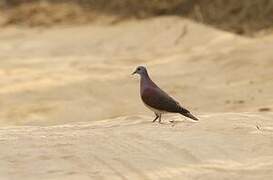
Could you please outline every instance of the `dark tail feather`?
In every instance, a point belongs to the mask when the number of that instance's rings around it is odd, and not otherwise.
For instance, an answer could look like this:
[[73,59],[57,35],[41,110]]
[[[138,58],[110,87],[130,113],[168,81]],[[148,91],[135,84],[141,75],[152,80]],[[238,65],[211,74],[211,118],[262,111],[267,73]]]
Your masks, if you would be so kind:
[[194,116],[189,112],[182,112],[179,114],[181,114],[196,121],[200,120]]

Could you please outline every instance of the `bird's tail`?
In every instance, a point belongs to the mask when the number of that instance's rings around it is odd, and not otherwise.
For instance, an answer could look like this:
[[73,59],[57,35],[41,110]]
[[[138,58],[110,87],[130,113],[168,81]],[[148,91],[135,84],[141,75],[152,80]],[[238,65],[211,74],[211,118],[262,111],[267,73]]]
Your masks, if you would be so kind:
[[196,121],[200,120],[194,116],[189,112],[181,112],[179,113],[187,117]]

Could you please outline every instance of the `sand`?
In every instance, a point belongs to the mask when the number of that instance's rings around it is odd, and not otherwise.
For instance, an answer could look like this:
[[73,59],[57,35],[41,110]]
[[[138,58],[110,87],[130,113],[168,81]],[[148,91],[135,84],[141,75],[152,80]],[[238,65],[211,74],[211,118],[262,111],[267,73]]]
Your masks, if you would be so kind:
[[46,127],[32,126],[0,128],[0,140],[1,152],[0,171],[1,179],[26,179],[30,180],[43,179],[69,180],[79,179],[83,180],[92,179],[197,179],[217,180],[222,179],[256,179],[270,180],[273,176],[273,148],[273,113],[260,114],[250,113],[219,113],[200,115],[201,121],[197,123],[184,120],[179,116],[172,116],[168,118],[175,120],[174,124],[165,122],[164,124],[150,123],[150,116],[130,116],[104,120],[98,122],[78,123]]
[[[272,179],[273,157],[273,100],[272,96],[273,88],[273,35],[254,38],[246,38],[176,17],[160,17],[143,20],[132,20],[111,25],[98,22],[87,26],[69,27],[62,26],[47,29],[37,28],[32,29],[13,27],[5,28],[0,30],[0,171],[0,179],[150,179]],[[146,65],[153,80],[201,119],[197,124],[177,115],[167,115],[163,117],[164,124],[150,123],[154,115],[143,106],[139,97],[139,77],[130,75],[137,65]],[[175,119],[174,125],[168,122]]]

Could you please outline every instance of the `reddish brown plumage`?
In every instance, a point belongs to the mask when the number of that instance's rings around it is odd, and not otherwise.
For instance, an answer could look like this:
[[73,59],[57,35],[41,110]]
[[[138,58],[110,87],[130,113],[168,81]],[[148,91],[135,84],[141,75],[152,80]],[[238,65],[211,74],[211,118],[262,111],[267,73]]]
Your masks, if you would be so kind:
[[144,89],[143,90],[141,96],[142,99],[144,103],[151,107],[159,110],[162,111],[177,113],[178,113],[181,111],[181,107],[180,106],[176,101],[161,90],[158,88],[148,87]]
[[140,89],[140,93],[142,101],[149,107],[152,109],[156,110],[155,114],[161,118],[161,113],[159,115],[158,112],[163,112],[179,113],[185,116],[195,120],[199,120],[191,114],[188,110],[184,108],[176,101],[166,93],[157,86],[150,78],[145,67],[138,67],[136,71],[135,72],[141,75]]

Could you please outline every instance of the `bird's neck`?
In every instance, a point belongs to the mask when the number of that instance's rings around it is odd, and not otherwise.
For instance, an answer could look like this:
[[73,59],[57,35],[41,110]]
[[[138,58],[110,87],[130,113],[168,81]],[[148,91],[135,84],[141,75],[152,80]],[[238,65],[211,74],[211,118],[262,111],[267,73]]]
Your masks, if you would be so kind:
[[148,73],[141,75],[140,85],[140,89],[141,93],[147,88],[157,87],[155,83],[151,80],[148,74]]

